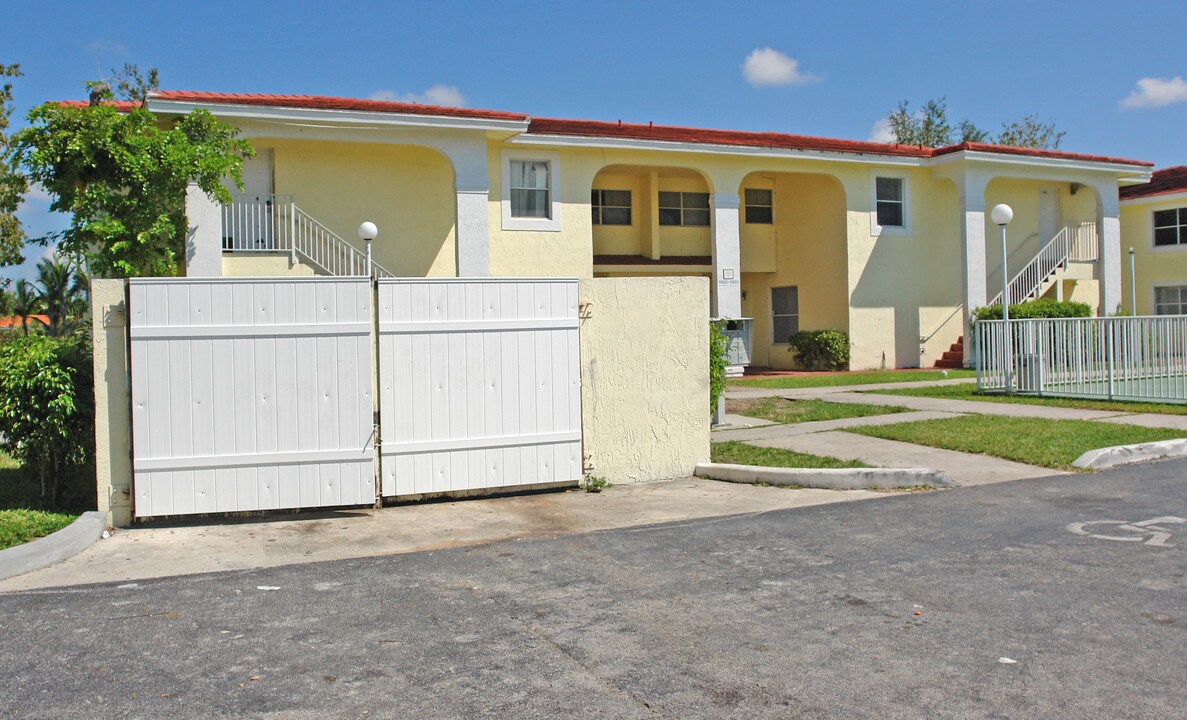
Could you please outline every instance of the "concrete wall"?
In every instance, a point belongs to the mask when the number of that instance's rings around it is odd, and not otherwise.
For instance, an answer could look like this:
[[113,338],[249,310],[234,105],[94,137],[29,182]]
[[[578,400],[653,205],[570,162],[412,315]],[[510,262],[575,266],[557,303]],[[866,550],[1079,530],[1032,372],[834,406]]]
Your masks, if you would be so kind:
[[222,275],[226,277],[272,277],[295,276],[311,276],[315,274],[312,267],[299,262],[295,264],[291,263],[290,254],[280,254],[236,253],[238,254],[224,254],[222,258]]
[[1154,291],[1155,286],[1187,286],[1187,246],[1183,245],[1155,247],[1153,243],[1152,215],[1154,211],[1187,207],[1187,195],[1179,195],[1168,199],[1157,196],[1123,204],[1121,211],[1122,309],[1129,313],[1131,302],[1131,286],[1128,251],[1131,246],[1134,250],[1134,261],[1137,289],[1137,315],[1155,314]]
[[708,348],[709,288],[707,278],[602,278],[582,280],[580,285],[583,428],[587,471],[617,484],[692,475],[695,465],[709,459]]
[[132,513],[131,477],[131,425],[129,399],[125,293],[123,280],[93,280],[91,287],[92,323],[94,358],[97,510],[107,513],[109,525],[123,527],[131,525]]

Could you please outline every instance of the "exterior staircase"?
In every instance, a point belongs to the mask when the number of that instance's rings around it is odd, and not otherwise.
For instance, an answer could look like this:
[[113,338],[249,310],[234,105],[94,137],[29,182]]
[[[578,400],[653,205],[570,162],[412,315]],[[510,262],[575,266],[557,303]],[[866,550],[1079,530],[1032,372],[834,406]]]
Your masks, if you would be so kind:
[[934,364],[934,368],[939,369],[959,369],[964,367],[964,339],[962,334],[942,355]]
[[[1007,285],[1008,303],[1015,304],[1038,298],[1047,292],[1060,278],[1060,271],[1067,271],[1070,262],[1089,263],[1096,262],[1099,256],[1095,222],[1079,222],[1066,224],[1039,252],[1027,265],[1017,272]],[[996,305],[1002,303],[1002,293],[998,292],[987,304]]]

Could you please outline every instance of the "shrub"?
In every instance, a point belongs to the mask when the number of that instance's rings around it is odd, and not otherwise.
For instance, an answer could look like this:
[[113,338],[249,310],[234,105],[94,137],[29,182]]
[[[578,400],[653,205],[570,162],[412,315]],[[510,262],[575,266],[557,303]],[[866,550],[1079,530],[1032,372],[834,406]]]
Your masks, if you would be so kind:
[[[1069,301],[1058,301],[1047,298],[1042,298],[1016,304],[1011,304],[1009,310],[1011,319],[1058,318],[1066,318],[1087,317],[1091,316],[1091,307],[1084,303]],[[976,308],[973,314],[975,320],[1002,320],[1002,304]]]
[[720,399],[725,390],[726,380],[726,372],[728,365],[728,354],[730,339],[722,330],[719,325],[720,321],[710,321],[709,340],[710,415],[715,414]]
[[41,501],[50,507],[58,507],[69,500],[66,496],[68,489],[77,493],[88,492],[87,481],[94,454],[94,418],[93,373],[90,340],[84,332],[57,338],[39,334],[29,335],[0,346],[0,447],[21,463],[23,472],[36,479],[40,485]]
[[800,331],[792,335],[789,342],[796,355],[797,364],[804,370],[846,370],[849,364],[851,343],[848,335],[845,331],[831,329],[827,330]]

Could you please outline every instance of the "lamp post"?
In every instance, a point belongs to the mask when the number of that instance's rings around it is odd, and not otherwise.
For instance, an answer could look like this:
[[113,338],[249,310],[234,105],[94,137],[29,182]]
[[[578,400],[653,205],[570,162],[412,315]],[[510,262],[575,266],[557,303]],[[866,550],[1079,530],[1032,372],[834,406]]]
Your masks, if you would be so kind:
[[1136,307],[1136,290],[1135,267],[1135,254],[1133,246],[1129,247],[1129,254],[1131,281],[1131,315],[1135,317],[1137,316]]
[[372,241],[377,235],[377,226],[370,221],[361,223],[358,229],[359,236],[365,243],[366,253],[367,275],[371,276],[373,267],[372,262]]
[[1002,257],[1003,261],[1002,270],[1002,313],[1004,334],[1003,351],[1003,358],[1006,376],[1006,393],[1012,392],[1012,356],[1010,349],[1009,302],[1008,288],[1009,280],[1007,264],[1007,258],[1006,225],[1013,219],[1013,210],[1008,204],[998,204],[992,208],[990,215],[993,222],[999,226],[1000,230]]

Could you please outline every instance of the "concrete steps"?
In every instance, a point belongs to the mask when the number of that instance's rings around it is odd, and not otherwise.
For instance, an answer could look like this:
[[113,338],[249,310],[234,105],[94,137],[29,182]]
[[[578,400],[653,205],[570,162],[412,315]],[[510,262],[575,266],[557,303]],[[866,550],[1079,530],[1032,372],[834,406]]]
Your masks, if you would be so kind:
[[947,349],[935,363],[933,368],[942,369],[958,369],[964,367],[964,358],[963,335]]

